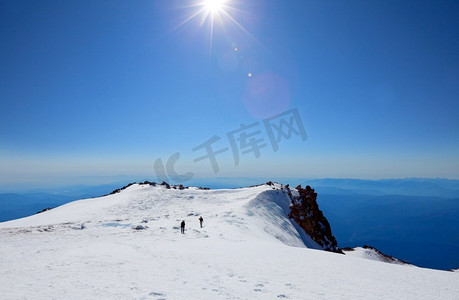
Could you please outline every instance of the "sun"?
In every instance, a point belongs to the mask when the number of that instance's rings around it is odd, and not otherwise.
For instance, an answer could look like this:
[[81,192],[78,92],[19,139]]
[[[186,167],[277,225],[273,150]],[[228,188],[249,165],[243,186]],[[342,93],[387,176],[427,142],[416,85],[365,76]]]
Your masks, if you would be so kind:
[[[197,21],[199,27],[207,27],[209,35],[209,47],[211,53],[212,49],[214,34],[224,34],[229,41],[230,37],[230,34],[235,35],[241,32],[249,36],[253,40],[259,43],[237,20],[236,15],[247,14],[240,8],[242,0],[186,0],[193,3],[180,7],[189,10],[185,15],[184,19],[175,26],[170,32],[174,31],[188,23],[192,23],[193,19]],[[239,51],[236,47],[234,51]],[[179,0],[184,2],[184,0]]]
[[225,2],[228,0],[204,0],[202,4],[207,11],[211,13],[217,13],[225,9]]

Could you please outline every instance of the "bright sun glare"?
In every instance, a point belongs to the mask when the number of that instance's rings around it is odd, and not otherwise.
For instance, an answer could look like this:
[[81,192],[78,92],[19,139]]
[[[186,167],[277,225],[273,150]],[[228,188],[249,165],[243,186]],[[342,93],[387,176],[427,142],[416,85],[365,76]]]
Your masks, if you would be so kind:
[[[199,26],[208,25],[210,35],[209,40],[210,49],[212,49],[212,43],[215,29],[219,25],[222,29],[227,24],[232,24],[232,29],[236,28],[253,38],[251,34],[237,21],[233,15],[241,12],[241,10],[237,8],[237,0],[191,0],[196,2],[192,5],[184,7],[193,8],[193,12],[189,15],[172,30],[174,30],[186,24],[195,19],[200,20]],[[227,29],[219,32],[221,33],[228,34]],[[237,51],[236,47],[235,51]]]
[[224,8],[226,0],[205,0],[203,3],[204,6],[209,12],[214,13],[221,11]]

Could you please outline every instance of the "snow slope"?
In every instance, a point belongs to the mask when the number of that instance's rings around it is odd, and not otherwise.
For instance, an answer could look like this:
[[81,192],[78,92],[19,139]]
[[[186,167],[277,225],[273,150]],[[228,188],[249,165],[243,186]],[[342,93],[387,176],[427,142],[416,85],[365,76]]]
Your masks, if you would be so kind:
[[[98,198],[77,201],[37,215],[0,224],[0,294],[2,299],[95,299],[324,299],[385,299],[389,298],[420,299],[459,299],[458,273],[387,264],[365,259],[306,248],[318,248],[315,243],[286,217],[289,200],[285,193],[266,185],[256,187],[230,190],[201,190],[194,188],[183,190],[167,189],[161,186],[133,185],[120,193]],[[186,222],[186,234],[180,234],[179,223],[183,218]],[[199,215],[204,217],[204,228],[199,228]]]
[[357,247],[355,248],[347,249],[343,249],[343,251],[346,255],[368,259],[376,261],[401,265],[409,265],[409,264],[405,262],[390,256],[385,255],[380,252],[374,248]]

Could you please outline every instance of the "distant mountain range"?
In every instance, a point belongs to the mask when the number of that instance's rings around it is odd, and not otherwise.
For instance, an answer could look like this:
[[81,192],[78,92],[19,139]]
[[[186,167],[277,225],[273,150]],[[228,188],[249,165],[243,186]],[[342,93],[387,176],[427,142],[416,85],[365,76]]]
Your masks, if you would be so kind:
[[100,196],[110,192],[123,184],[125,184],[120,182],[111,184],[93,186],[83,185],[76,185],[50,189],[36,189],[18,192],[16,193],[0,193],[0,222],[25,217],[33,214],[46,208],[52,208],[75,200]]
[[355,179],[339,179],[328,178],[324,179],[320,179],[304,180],[304,182],[315,188],[319,193],[336,194],[353,194],[376,195],[393,195],[416,196],[430,196],[450,198],[459,198],[459,180],[455,180],[438,178],[416,178],[394,179],[371,180]]

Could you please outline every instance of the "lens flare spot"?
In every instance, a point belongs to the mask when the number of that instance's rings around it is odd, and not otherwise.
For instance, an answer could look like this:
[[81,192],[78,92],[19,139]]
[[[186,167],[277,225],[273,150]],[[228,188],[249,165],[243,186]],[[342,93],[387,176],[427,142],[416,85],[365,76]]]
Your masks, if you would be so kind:
[[290,106],[290,90],[287,82],[281,77],[273,72],[264,73],[258,74],[247,81],[246,87],[242,101],[249,113],[256,118],[263,119],[275,115],[284,111]]

